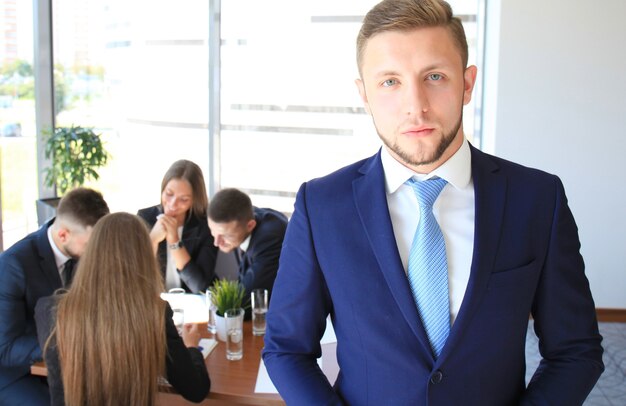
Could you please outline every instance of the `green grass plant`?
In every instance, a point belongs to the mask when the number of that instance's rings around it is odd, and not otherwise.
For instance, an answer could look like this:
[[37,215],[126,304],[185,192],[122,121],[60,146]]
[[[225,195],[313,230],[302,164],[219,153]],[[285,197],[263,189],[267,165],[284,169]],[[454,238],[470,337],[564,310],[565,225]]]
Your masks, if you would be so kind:
[[247,304],[247,299],[244,303],[245,295],[245,288],[237,280],[217,279],[209,289],[212,295],[213,301],[217,309],[216,312],[219,316],[223,316],[226,310],[234,308],[244,308]]

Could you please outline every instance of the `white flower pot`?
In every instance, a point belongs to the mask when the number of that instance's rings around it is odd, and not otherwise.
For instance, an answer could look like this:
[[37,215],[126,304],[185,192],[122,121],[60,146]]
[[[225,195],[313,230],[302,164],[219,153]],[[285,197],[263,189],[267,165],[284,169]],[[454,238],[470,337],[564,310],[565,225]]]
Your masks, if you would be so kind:
[[226,330],[225,321],[224,317],[217,314],[215,316],[216,326],[217,336],[218,340],[225,342],[226,340]]

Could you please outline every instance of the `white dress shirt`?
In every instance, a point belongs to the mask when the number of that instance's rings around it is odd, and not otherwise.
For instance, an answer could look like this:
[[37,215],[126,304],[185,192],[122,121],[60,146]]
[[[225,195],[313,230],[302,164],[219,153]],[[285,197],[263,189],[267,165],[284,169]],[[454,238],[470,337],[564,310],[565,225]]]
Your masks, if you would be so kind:
[[49,242],[55,258],[55,263],[61,279],[61,281],[64,281],[64,277],[63,273],[65,264],[70,258],[62,253],[55,243],[52,237],[52,231],[50,226],[47,230],[47,235]]
[[448,269],[451,321],[455,320],[461,305],[469,279],[474,241],[474,222],[475,218],[474,189],[471,174],[471,155],[468,143],[466,139],[458,151],[442,165],[429,174],[417,174],[394,159],[384,146],[381,152],[381,158],[386,180],[386,193],[389,210],[399,254],[406,273],[410,249],[419,220],[419,204],[412,187],[404,183],[412,177],[419,181],[425,180],[436,176],[444,179],[448,182],[433,205],[433,213],[442,231],[445,243]]

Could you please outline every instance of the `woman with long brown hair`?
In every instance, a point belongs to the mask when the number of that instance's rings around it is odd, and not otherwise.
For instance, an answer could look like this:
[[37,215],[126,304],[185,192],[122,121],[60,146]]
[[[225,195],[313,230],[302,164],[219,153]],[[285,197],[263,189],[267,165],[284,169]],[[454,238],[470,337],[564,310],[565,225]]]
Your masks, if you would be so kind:
[[204,178],[200,167],[192,161],[182,159],[173,163],[166,172],[162,180],[160,204],[139,210],[137,214],[148,224],[154,251],[158,258],[165,289],[182,288],[189,292],[197,293],[206,290],[215,280],[215,265],[218,251],[207,224],[208,198]]
[[160,377],[165,376],[172,386],[186,399],[198,402],[205,398],[210,388],[210,382],[202,354],[197,347],[200,339],[197,325],[186,325],[181,339],[173,323],[171,307],[159,297],[163,286],[146,226],[137,216],[126,213],[114,213],[104,217],[96,223],[86,250],[78,265],[71,289],[40,300],[36,307],[36,319],[39,341],[44,351],[51,397],[53,405],[152,405],[155,401]]

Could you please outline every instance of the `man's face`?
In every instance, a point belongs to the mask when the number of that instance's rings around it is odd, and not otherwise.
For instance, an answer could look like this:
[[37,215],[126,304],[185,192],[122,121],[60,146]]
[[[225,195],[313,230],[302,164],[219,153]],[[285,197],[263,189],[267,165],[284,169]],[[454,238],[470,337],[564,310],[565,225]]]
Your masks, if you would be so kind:
[[66,228],[62,228],[59,233],[61,243],[61,247],[59,247],[64,254],[70,257],[77,259],[81,257],[85,250],[90,237],[92,230],[91,226],[85,228],[76,226]]
[[235,220],[234,221],[218,223],[209,219],[208,224],[214,239],[214,245],[220,249],[223,253],[229,253],[238,247],[249,235],[256,224],[255,220],[251,220],[246,223],[242,223]]
[[476,75],[476,67],[463,68],[460,53],[447,29],[439,26],[405,31],[391,31],[378,34],[368,40],[362,60],[361,78],[356,81],[367,111],[371,114],[379,136],[393,157],[404,165],[416,172],[429,173],[443,163],[458,150],[463,141],[462,118],[462,106],[469,103]]

